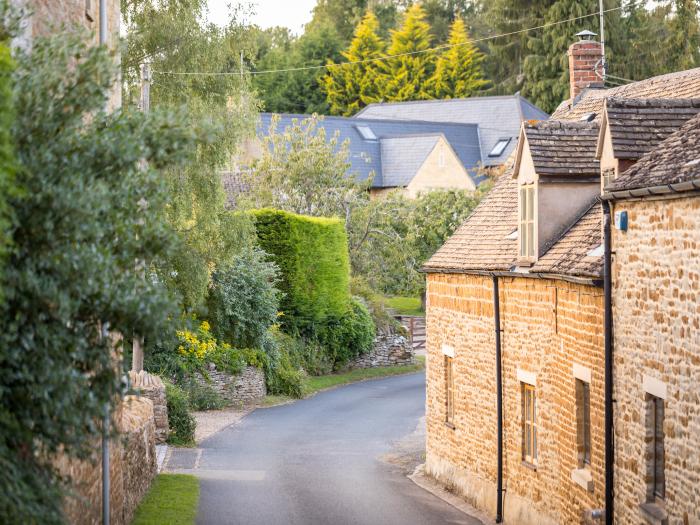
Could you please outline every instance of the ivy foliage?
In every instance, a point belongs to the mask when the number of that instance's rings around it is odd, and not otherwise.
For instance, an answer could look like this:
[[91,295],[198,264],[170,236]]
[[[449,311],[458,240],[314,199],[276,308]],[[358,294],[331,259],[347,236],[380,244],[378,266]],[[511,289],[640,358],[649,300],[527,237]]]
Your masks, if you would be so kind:
[[279,268],[280,272],[279,288],[284,295],[281,302],[281,323],[288,330],[308,333],[315,325],[324,323],[330,318],[340,318],[347,312],[350,302],[349,278],[350,272],[347,239],[343,223],[337,219],[303,216],[279,210],[264,209],[251,212],[255,225],[259,245]]
[[150,267],[160,266],[177,243],[166,220],[167,188],[161,172],[190,160],[199,139],[185,115],[153,112],[150,116],[128,112],[104,113],[108,93],[116,76],[111,58],[104,48],[88,48],[79,35],[58,35],[34,40],[31,54],[18,54],[11,99],[15,113],[11,134],[17,161],[16,182],[23,192],[8,196],[13,215],[12,241],[2,282],[6,297],[0,308],[0,449],[0,523],[60,523],[60,485],[48,459],[59,450],[72,457],[87,457],[91,452],[105,405],[114,401],[122,386],[110,338],[102,338],[100,327],[107,323],[116,332],[156,337],[172,308],[171,298],[158,279],[144,279],[144,268],[134,261],[146,261]]

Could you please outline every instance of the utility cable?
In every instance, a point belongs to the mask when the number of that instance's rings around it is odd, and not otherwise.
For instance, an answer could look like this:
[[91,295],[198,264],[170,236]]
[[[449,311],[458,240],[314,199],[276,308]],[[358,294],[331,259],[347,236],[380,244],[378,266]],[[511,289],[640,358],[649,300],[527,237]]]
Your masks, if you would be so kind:
[[[445,44],[424,50],[420,50],[373,58],[346,62],[278,69],[255,71],[206,72],[202,71],[196,72],[151,71],[156,74],[179,76],[234,76],[257,75],[294,72],[324,69],[369,63],[379,62],[396,58],[434,52],[456,47],[502,38],[576,21],[600,15],[600,10],[593,13],[558,21],[547,23],[538,26],[476,39],[470,39],[466,42],[455,44]],[[602,11],[605,13],[622,10],[622,5]]]

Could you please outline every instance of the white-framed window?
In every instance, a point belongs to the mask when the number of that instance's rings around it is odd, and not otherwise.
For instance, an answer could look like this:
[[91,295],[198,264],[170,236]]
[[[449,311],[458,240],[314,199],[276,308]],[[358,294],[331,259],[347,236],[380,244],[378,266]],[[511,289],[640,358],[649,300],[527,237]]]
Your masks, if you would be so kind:
[[535,251],[535,234],[536,230],[535,225],[535,184],[524,184],[520,186],[519,197],[519,228],[520,248],[519,253],[521,259],[534,262],[536,258]]
[[503,154],[504,151],[512,139],[510,138],[503,138],[499,139],[487,156],[491,157],[497,157]]

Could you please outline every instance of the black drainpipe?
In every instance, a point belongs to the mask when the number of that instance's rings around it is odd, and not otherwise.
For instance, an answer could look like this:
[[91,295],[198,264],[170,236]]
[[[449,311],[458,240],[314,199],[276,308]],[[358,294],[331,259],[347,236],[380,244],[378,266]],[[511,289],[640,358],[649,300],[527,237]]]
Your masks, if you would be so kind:
[[498,276],[492,276],[493,282],[494,312],[496,351],[496,392],[497,398],[496,402],[497,408],[497,494],[496,523],[501,523],[503,520],[503,424],[502,393],[501,333],[500,316],[500,308],[499,287]]
[[611,245],[611,214],[609,202],[603,200],[604,224],[604,321],[605,387],[605,519],[606,525],[614,525],[614,442],[613,419],[613,329],[612,306]]

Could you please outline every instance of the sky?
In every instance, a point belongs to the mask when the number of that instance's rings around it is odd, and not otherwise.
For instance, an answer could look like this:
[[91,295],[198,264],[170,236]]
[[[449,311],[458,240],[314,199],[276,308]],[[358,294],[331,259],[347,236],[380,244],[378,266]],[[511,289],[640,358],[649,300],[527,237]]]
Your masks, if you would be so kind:
[[[246,22],[258,25],[263,28],[278,26],[285,26],[291,29],[296,34],[302,34],[304,24],[309,22],[311,18],[311,11],[316,4],[316,0],[242,0],[242,4],[251,4],[255,13],[250,17],[246,17]],[[208,0],[211,21],[223,24],[228,20],[228,4],[236,3],[236,0]]]

